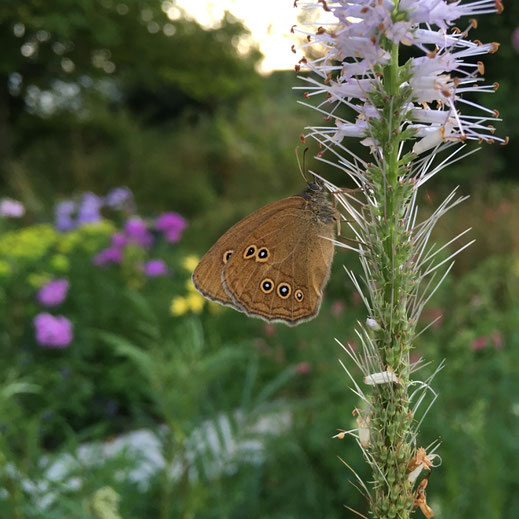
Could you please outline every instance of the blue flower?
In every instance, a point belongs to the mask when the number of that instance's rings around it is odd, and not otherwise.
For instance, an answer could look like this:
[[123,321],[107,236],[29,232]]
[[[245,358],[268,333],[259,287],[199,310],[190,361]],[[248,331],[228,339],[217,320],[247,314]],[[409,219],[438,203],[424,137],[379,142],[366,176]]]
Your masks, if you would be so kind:
[[101,198],[93,193],[88,192],[83,195],[79,206],[77,219],[79,226],[88,223],[93,223],[97,222],[101,220],[101,215],[100,211],[103,205],[103,202]]

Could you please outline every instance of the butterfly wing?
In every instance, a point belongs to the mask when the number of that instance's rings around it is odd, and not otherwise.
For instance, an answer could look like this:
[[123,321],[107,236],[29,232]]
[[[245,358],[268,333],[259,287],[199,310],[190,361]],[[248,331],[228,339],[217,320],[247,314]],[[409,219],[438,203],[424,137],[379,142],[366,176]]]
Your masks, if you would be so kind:
[[291,326],[314,317],[319,312],[324,287],[328,279],[334,251],[335,221],[323,222],[309,206],[308,201],[298,195],[286,200],[279,210],[272,213],[243,238],[233,255],[224,266],[222,276],[223,286],[229,297],[236,301],[236,308],[248,314],[262,318],[268,321],[281,321]]
[[225,290],[222,283],[222,270],[235,251],[252,230],[263,223],[285,206],[289,200],[301,197],[290,197],[270,204],[254,212],[237,223],[224,233],[203,257],[193,272],[192,279],[194,286],[201,294],[209,299],[225,305],[231,306],[241,311],[244,311],[239,305]]

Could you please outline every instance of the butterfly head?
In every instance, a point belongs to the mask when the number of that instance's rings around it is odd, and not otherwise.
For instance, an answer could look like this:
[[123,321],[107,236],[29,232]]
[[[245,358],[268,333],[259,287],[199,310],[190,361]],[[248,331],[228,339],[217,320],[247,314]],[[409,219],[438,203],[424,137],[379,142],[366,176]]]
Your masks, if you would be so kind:
[[307,182],[308,186],[307,191],[316,193],[323,192],[325,191],[324,184],[319,178],[314,176],[314,181],[312,182]]
[[303,197],[310,200],[327,200],[328,196],[323,182],[319,177],[314,176],[313,182],[307,182],[307,187],[302,194]]

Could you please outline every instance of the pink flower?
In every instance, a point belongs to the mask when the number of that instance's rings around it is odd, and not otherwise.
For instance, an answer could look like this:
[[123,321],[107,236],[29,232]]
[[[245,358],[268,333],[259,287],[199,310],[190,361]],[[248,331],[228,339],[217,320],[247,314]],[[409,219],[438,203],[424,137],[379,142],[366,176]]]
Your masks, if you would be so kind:
[[266,323],[264,326],[264,332],[266,336],[270,337],[276,334],[276,327],[272,324],[270,323]]
[[424,319],[430,322],[434,322],[433,327],[436,328],[440,327],[441,324],[444,319],[444,312],[442,308],[438,307],[433,307],[425,310],[422,315]]
[[61,315],[55,316],[48,313],[39,313],[34,319],[33,323],[36,330],[36,341],[42,346],[61,348],[67,347],[72,342],[73,338],[72,323],[65,317]]
[[62,303],[66,298],[69,287],[69,282],[64,279],[56,279],[45,284],[37,293],[37,299],[39,303],[45,306],[50,307],[56,306]]
[[168,269],[166,264],[163,260],[159,259],[153,259],[146,262],[143,267],[144,272],[146,276],[151,277],[155,277],[164,275],[168,273]]
[[497,351],[503,347],[503,339],[502,335],[498,330],[494,330],[489,337],[483,336],[477,338],[472,342],[471,347],[473,351],[477,351],[482,349],[492,344]]
[[412,364],[416,364],[422,357],[423,356],[415,351],[413,351],[410,355],[410,363]]
[[309,373],[312,369],[312,367],[310,363],[305,361],[298,363],[295,368],[296,372],[301,375]]
[[519,53],[519,27],[518,27],[513,31],[511,40],[512,42],[512,46],[517,53]]
[[499,331],[495,330],[492,333],[490,338],[493,345],[496,350],[501,349],[503,346],[504,341],[502,335]]
[[332,305],[331,310],[332,315],[336,317],[340,316],[343,313],[345,306],[344,302],[341,300],[335,300]]
[[473,351],[477,351],[482,349],[486,347],[488,344],[488,338],[484,336],[482,336],[477,338],[472,342],[471,347]]

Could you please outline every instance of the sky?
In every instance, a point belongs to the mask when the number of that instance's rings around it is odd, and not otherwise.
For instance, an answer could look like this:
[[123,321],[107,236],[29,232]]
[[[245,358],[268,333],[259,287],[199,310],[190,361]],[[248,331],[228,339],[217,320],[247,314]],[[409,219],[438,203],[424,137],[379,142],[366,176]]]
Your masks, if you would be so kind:
[[[252,32],[252,37],[259,45],[261,51],[265,56],[260,68],[261,72],[267,73],[273,70],[293,69],[297,59],[291,48],[295,41],[290,33],[291,26],[295,24],[297,19],[298,9],[293,7],[293,0],[176,0],[175,5],[184,9],[186,13],[194,18],[204,27],[214,26],[222,17],[225,10],[229,11],[245,25]],[[247,46],[247,41],[241,42],[244,51]],[[175,16],[174,7],[170,15]]]

